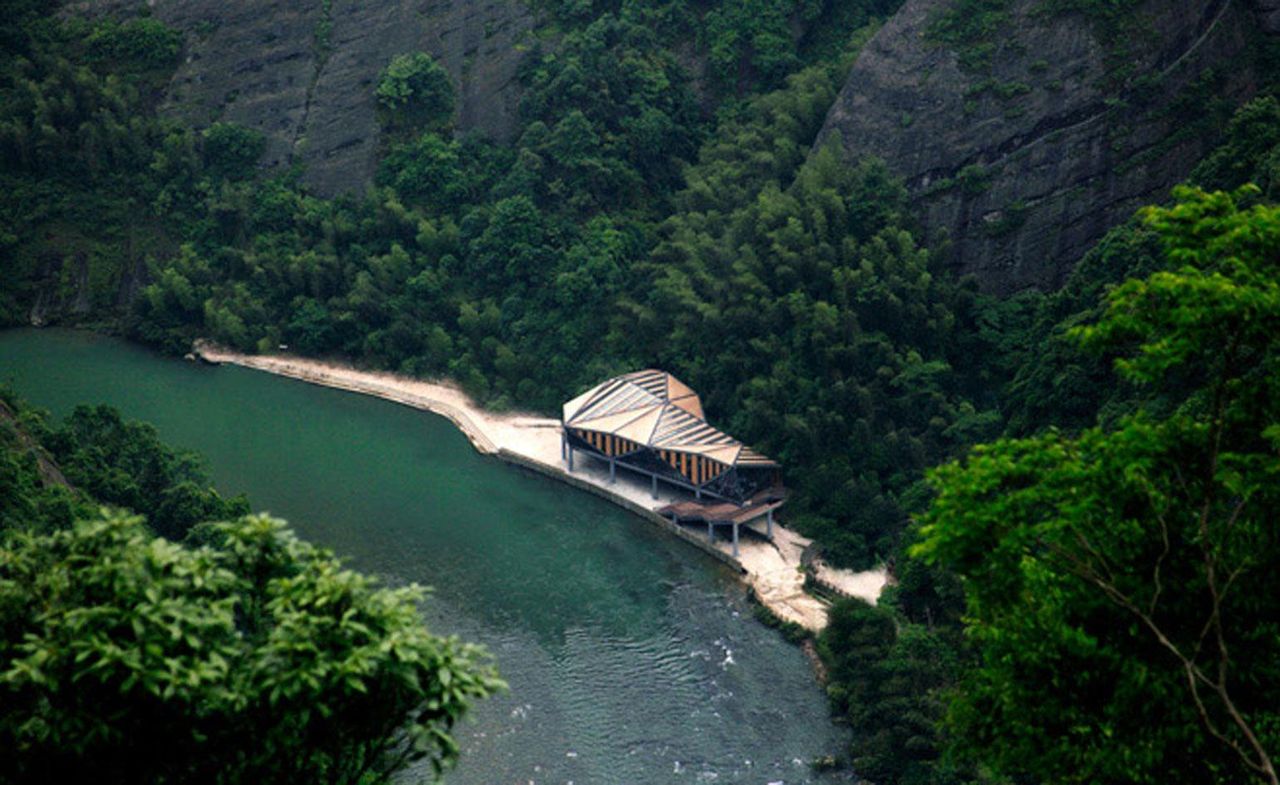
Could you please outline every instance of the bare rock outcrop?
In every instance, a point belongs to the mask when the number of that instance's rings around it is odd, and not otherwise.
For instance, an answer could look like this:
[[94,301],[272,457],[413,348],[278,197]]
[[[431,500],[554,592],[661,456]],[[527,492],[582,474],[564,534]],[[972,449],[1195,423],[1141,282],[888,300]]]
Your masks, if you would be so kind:
[[955,0],[909,0],[863,49],[825,123],[818,144],[838,133],[849,157],[878,156],[905,179],[928,236],[934,241],[949,240],[948,257],[959,272],[975,274],[986,290],[1005,293],[1031,287],[1051,289],[1061,284],[1076,261],[1106,230],[1129,217],[1137,206],[1162,199],[1212,144],[1215,129],[1194,124],[1210,105],[1231,109],[1251,97],[1258,86],[1251,53],[1275,41],[1264,36],[1275,0],[1144,0],[1133,10],[1129,28],[1105,28],[1078,13],[1049,13],[1043,0],[1010,0],[1007,20],[984,41],[995,41],[985,60],[941,42],[934,26]]
[[[302,3],[283,0],[149,0],[154,16],[186,33],[183,59],[163,97],[161,110],[199,128],[220,120],[235,122],[264,132],[268,142],[261,164],[270,168],[302,163],[305,183],[324,196],[362,190],[372,178],[379,133],[374,111],[373,91],[382,68],[397,54],[426,50],[448,70],[458,90],[458,128],[505,141],[515,132],[519,90],[516,76],[535,18],[523,0],[311,0]],[[89,0],[68,5],[66,13],[130,14],[137,5],[125,0]]]
[[1270,34],[1280,34],[1280,0],[1255,0],[1255,4],[1260,26],[1266,32]]

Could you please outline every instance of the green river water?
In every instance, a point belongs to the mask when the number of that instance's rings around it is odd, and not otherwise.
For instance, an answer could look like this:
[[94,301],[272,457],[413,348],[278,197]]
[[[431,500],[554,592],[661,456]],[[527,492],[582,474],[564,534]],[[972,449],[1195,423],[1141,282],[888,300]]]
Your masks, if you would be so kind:
[[68,330],[0,331],[0,379],[35,404],[63,417],[76,403],[103,402],[156,426],[167,444],[203,453],[215,484],[223,493],[247,493],[254,507],[288,519],[299,533],[390,583],[415,581],[435,589],[424,613],[432,630],[486,644],[511,690],[479,705],[458,733],[464,756],[448,783],[495,785],[506,783],[798,783],[819,781],[807,764],[817,756],[841,752],[847,737],[828,720],[826,701],[801,651],[753,618],[743,590],[722,565],[601,499],[477,454],[445,419],[386,402],[233,367],[210,367],[163,358],[119,340]]

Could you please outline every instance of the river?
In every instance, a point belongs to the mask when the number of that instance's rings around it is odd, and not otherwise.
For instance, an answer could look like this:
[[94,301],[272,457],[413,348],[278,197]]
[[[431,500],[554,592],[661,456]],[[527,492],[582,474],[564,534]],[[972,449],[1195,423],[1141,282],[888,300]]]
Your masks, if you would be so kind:
[[168,445],[200,452],[219,491],[247,494],[254,507],[287,519],[303,537],[334,550],[352,566],[396,584],[414,581],[434,588],[424,612],[430,629],[485,644],[511,691],[480,703],[458,730],[463,761],[445,780],[452,785],[519,783],[798,783],[826,781],[810,772],[809,760],[842,751],[848,737],[830,722],[824,695],[801,651],[755,620],[742,587],[724,566],[603,500],[477,454],[445,419],[386,402],[233,367],[209,367],[161,357],[122,341],[79,331],[24,329],[0,332],[0,379],[32,403],[63,417],[78,403],[106,403],[156,426]]

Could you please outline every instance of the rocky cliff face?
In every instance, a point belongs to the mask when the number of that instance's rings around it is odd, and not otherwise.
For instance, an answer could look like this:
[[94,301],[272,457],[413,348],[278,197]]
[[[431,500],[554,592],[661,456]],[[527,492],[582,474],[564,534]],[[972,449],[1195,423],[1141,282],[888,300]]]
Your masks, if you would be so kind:
[[1279,0],[1141,0],[1124,27],[1104,26],[1080,14],[1052,13],[1042,0],[1010,0],[988,56],[959,42],[943,43],[937,22],[957,0],[909,0],[862,51],[825,123],[819,143],[838,133],[849,156],[877,155],[906,180],[930,238],[950,240],[948,257],[960,272],[976,274],[985,289],[998,292],[1059,286],[1083,252],[1109,228],[1129,217],[1137,206],[1164,198],[1171,186],[1183,179],[1210,144],[1223,116],[1254,93],[1257,83],[1253,57],[1259,47],[1277,45],[1263,32],[1280,24]]
[[[299,162],[305,166],[304,180],[320,195],[361,190],[372,178],[378,131],[372,94],[379,74],[395,54],[426,50],[448,69],[458,89],[458,127],[506,140],[514,131],[519,93],[515,77],[534,18],[523,0],[260,0],[247,3],[223,0],[149,0],[153,15],[186,33],[185,56],[164,97],[163,110],[199,128],[223,119],[261,130],[269,140],[262,164],[273,167]],[[68,6],[67,13],[129,13],[137,4],[128,0],[91,0]]]
[[1261,26],[1265,32],[1273,34],[1280,34],[1280,0],[1255,0],[1256,8]]

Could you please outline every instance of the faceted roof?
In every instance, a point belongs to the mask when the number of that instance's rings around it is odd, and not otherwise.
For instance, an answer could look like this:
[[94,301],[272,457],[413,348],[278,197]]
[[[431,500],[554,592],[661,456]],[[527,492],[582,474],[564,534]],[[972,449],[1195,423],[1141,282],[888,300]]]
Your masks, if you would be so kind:
[[563,407],[563,423],[569,427],[614,435],[652,448],[697,454],[727,465],[778,466],[774,462],[705,422],[701,401],[693,390],[670,374],[662,371],[649,369],[619,376],[604,382],[565,403]]

